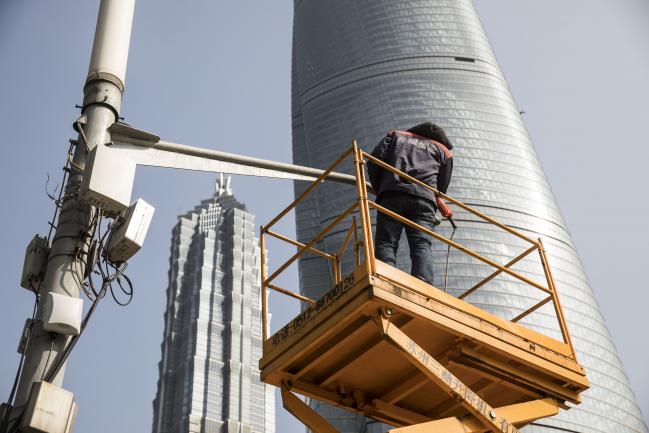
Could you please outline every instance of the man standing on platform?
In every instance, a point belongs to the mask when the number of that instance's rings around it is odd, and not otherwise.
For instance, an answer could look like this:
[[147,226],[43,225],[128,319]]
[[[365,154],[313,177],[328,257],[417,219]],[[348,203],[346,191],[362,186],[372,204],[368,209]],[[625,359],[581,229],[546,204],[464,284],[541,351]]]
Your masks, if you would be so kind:
[[[441,127],[431,122],[424,122],[404,131],[392,131],[387,134],[372,152],[372,156],[386,163],[445,194],[450,183],[453,167],[452,144]],[[432,231],[439,221],[435,214],[438,208],[444,217],[448,218],[452,216],[452,212],[441,199],[428,189],[407,180],[369,161],[368,168],[370,182],[377,195],[378,204]],[[433,281],[433,269],[431,245],[432,237],[377,211],[375,243],[375,258],[395,267],[396,255],[401,234],[405,226],[410,252],[412,275],[432,285]]]

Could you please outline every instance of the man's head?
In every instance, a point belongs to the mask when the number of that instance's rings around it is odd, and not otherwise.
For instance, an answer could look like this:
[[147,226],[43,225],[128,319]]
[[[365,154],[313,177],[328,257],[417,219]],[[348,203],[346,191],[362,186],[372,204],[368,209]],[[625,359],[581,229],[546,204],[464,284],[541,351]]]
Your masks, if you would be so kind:
[[442,144],[450,150],[454,147],[451,142],[446,135],[445,131],[441,127],[434,123],[430,122],[425,122],[414,126],[407,130],[407,131],[438,142]]

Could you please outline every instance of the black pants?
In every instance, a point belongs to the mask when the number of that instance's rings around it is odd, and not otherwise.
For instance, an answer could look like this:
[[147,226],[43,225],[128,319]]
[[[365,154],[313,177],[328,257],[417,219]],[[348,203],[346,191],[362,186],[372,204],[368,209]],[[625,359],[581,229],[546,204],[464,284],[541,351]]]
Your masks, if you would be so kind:
[[[433,259],[431,247],[432,237],[377,211],[376,233],[375,240],[375,255],[377,259],[392,266],[396,266],[396,255],[400,239],[404,226],[410,250],[411,266],[410,274],[432,285],[433,281]],[[380,197],[378,203],[382,206],[432,231],[434,228],[436,208],[432,201],[408,194],[388,194]]]

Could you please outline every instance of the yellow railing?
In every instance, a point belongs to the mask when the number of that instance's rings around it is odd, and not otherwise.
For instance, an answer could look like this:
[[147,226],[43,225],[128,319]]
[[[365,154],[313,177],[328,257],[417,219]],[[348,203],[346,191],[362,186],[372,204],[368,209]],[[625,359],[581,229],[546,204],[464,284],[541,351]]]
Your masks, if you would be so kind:
[[[374,209],[424,233],[494,268],[494,272],[457,297],[461,299],[465,298],[501,274],[505,273],[518,280],[547,294],[545,298],[510,320],[515,323],[552,301],[564,343],[568,344],[573,354],[574,350],[565,321],[546,253],[541,239],[533,239],[509,227],[420,181],[361,150],[355,140],[352,146],[312,183],[296,199],[268,224],[260,227],[262,296],[262,314],[263,340],[267,341],[267,288],[313,305],[316,301],[272,284],[275,279],[301,256],[308,252],[319,256],[329,261],[334,285],[342,281],[342,257],[353,239],[356,266],[364,266],[368,274],[376,273],[370,209]],[[437,196],[512,235],[524,240],[530,247],[507,263],[502,265],[462,245],[385,208],[374,201],[369,200],[364,166],[368,160],[380,167],[433,192]],[[349,157],[353,158],[356,183],[357,197],[353,204],[346,209],[305,245],[271,230],[274,225],[300,203],[338,167]],[[265,238],[268,235],[299,248],[295,254],[268,277],[265,256]],[[538,251],[547,286],[542,285],[512,270],[511,267],[535,251]],[[351,214],[351,222],[339,251],[335,254],[317,249],[315,245]],[[356,211],[359,215],[361,234],[359,239],[357,228]],[[364,262],[360,259],[363,250]]]

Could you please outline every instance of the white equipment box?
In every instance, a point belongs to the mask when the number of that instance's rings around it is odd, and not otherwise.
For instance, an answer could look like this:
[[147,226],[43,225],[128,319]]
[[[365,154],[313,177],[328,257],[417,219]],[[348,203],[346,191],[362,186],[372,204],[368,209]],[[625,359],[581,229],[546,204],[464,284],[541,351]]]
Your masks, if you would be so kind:
[[83,302],[82,298],[77,298],[51,292],[47,294],[43,319],[43,329],[47,331],[54,332],[66,335],[78,335],[80,331],[82,318]]
[[33,433],[70,433],[76,417],[77,407],[74,397],[74,394],[47,382],[41,381],[33,384],[29,399],[23,415],[20,427],[20,432]]
[[139,197],[119,218],[116,225],[112,230],[107,243],[106,256],[111,262],[118,263],[125,262],[137,252],[142,246],[155,210],[155,208]]
[[113,214],[117,214],[125,210],[130,202],[136,167],[136,163],[132,159],[120,152],[112,149],[105,145],[98,145],[91,151],[86,164],[83,179],[79,194],[80,198],[94,206],[100,207]]
[[29,290],[36,292],[40,291],[40,286],[44,277],[49,251],[49,246],[47,238],[43,236],[36,235],[29,244],[26,249],[21,280],[21,286]]

